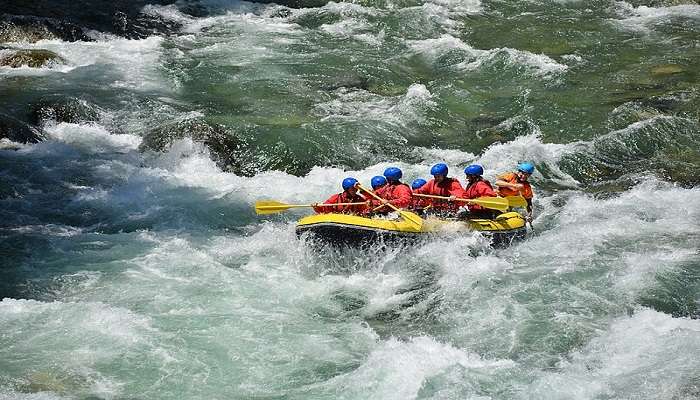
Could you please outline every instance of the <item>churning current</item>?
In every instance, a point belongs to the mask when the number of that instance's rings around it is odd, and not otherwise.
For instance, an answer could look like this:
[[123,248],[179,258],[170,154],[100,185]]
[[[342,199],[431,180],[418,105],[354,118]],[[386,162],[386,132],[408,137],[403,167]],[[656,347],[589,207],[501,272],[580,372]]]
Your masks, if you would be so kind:
[[[627,1],[371,0],[350,2],[298,1],[282,4],[219,0],[133,2],[60,1],[47,5],[0,3],[0,399],[481,399],[699,399],[700,388],[700,4],[690,0]],[[377,243],[367,248],[323,247],[295,234],[296,220],[314,211],[303,208],[256,216],[253,204],[262,199],[292,204],[313,204],[341,191],[341,180],[350,175],[365,183],[391,165],[402,168],[405,180],[430,177],[430,166],[443,161],[464,185],[464,166],[479,163],[490,181],[525,160],[534,164],[534,222],[524,241],[498,250],[477,232],[458,232],[405,244]]]

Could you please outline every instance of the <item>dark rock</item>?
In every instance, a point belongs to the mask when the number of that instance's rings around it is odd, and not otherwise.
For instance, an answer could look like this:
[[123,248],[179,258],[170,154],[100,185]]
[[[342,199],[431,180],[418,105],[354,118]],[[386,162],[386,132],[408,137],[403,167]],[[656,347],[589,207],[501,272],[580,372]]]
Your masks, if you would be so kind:
[[339,76],[334,78],[334,82],[329,83],[322,86],[322,89],[326,91],[333,91],[340,88],[353,88],[365,90],[369,90],[369,80],[366,76],[354,75],[348,75],[344,76]]
[[66,41],[91,41],[82,28],[72,23],[58,20],[53,18],[46,18],[29,16],[4,15],[0,17],[0,43],[7,42],[29,42],[33,43],[45,39],[60,39]]
[[99,120],[100,111],[98,107],[93,105],[82,99],[74,98],[67,98],[59,96],[52,96],[43,98],[29,105],[29,121],[33,124],[37,125],[48,120],[59,122],[75,123]]
[[10,49],[10,53],[0,56],[0,66],[8,66],[13,68],[17,68],[25,65],[30,67],[37,68],[43,67],[52,64],[65,64],[66,60],[57,54],[49,50],[41,49]]
[[202,143],[209,149],[215,162],[223,170],[240,174],[249,175],[253,171],[248,171],[243,161],[246,157],[247,143],[231,132],[223,125],[212,125],[200,119],[189,119],[155,129],[144,136],[141,146],[141,150],[166,151],[174,141],[185,138],[190,138],[194,141]]
[[42,140],[42,137],[40,131],[24,122],[4,113],[0,112],[0,139],[8,139],[14,142],[25,143],[36,143]]
[[[66,41],[91,40],[86,33],[92,30],[115,34],[132,39],[138,39],[153,35],[168,34],[175,32],[181,28],[180,22],[165,19],[155,13],[143,12],[146,5],[159,6],[176,5],[181,12],[198,17],[210,15],[221,11],[213,7],[203,6],[194,0],[34,0],[30,1],[0,1],[0,42],[23,40],[34,42],[41,39],[59,38]],[[325,5],[328,0],[255,0],[259,3],[274,3],[293,8],[318,7]]]
[[[72,26],[79,27],[74,36],[68,35],[68,41],[72,38],[79,40],[86,39],[84,32],[94,30],[116,34],[129,38],[143,38],[153,34],[164,33],[170,33],[177,24],[171,21],[164,21],[156,16],[142,14],[143,7],[149,4],[156,5],[168,5],[176,3],[176,0],[67,0],[63,1],[49,0],[35,0],[31,1],[17,1],[3,2],[0,6],[0,13],[4,13],[4,20],[14,21],[14,25],[25,27],[46,24],[48,20],[56,21],[61,26]],[[55,35],[64,38],[60,31]]]

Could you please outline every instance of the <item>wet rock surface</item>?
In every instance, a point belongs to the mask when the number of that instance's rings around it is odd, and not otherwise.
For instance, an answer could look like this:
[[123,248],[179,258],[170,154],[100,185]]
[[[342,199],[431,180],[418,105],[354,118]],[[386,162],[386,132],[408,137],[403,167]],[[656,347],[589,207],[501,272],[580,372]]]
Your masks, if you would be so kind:
[[92,41],[83,28],[75,24],[53,18],[45,18],[32,16],[16,15],[9,15],[5,14],[0,16],[0,43],[15,42],[25,42],[34,43],[40,40],[60,39],[66,41]]
[[6,41],[5,37],[19,37],[23,35],[31,39],[57,37],[67,41],[88,40],[87,31],[92,30],[120,35],[129,38],[143,38],[153,34],[169,33],[177,29],[178,25],[171,21],[164,21],[156,16],[143,14],[142,11],[145,5],[168,5],[176,2],[172,0],[120,0],[108,1],[104,0],[88,1],[83,0],[69,1],[38,0],[29,2],[3,2],[0,6],[0,14],[7,33],[0,38]]
[[221,168],[227,171],[245,175],[253,173],[245,168],[246,163],[244,161],[247,148],[245,141],[237,137],[224,126],[217,124],[213,125],[199,119],[188,119],[155,129],[145,135],[141,145],[141,150],[165,151],[177,140],[188,138],[203,144],[210,150],[212,157]]
[[18,68],[24,66],[35,68],[39,68],[47,66],[66,63],[65,59],[52,51],[44,49],[19,49],[5,48],[1,54],[0,52],[0,66],[4,66],[14,68]]
[[[58,38],[66,41],[91,40],[90,30],[114,34],[132,39],[144,38],[151,35],[169,34],[177,31],[181,26],[178,22],[166,19],[156,14],[147,12],[143,7],[150,6],[161,6],[176,5],[180,12],[199,17],[209,14],[208,8],[197,1],[187,0],[77,0],[72,1],[37,0],[33,1],[12,1],[0,3],[0,43],[18,41],[36,42],[37,40]],[[318,7],[328,3],[324,0],[256,0],[257,3],[274,3],[293,8]]]
[[99,115],[100,111],[98,107],[91,104],[87,100],[76,98],[67,98],[60,96],[44,97],[29,105],[29,121],[33,124],[38,125],[46,121],[51,121],[71,123],[90,122],[99,120]]
[[36,143],[42,140],[41,134],[40,130],[24,122],[5,113],[0,112],[0,139],[7,139],[13,142],[24,143]]

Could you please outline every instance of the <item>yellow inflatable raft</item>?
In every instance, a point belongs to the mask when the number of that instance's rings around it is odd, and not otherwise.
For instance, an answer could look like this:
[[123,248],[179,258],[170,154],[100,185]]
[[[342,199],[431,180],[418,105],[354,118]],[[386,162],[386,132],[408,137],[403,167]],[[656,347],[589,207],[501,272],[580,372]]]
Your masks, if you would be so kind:
[[524,239],[526,232],[526,221],[523,216],[516,212],[508,212],[499,215],[494,219],[473,219],[465,221],[452,219],[442,219],[430,217],[424,219],[422,225],[418,226],[400,217],[389,219],[380,217],[368,218],[354,215],[338,214],[315,214],[300,219],[297,224],[296,231],[299,236],[306,233],[324,242],[332,244],[349,245],[359,245],[379,240],[408,239],[414,239],[437,234],[446,234],[463,231],[477,231],[490,238],[492,245],[498,247],[509,246],[512,242]]

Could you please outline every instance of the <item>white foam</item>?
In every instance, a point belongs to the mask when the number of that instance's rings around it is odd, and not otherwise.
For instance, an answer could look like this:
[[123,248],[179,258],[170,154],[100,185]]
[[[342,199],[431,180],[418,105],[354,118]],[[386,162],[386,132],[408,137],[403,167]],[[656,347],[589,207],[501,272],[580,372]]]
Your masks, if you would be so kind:
[[302,9],[296,12],[302,13],[313,12],[320,10],[325,13],[335,14],[344,17],[373,16],[379,15],[383,12],[378,9],[372,7],[368,7],[361,4],[346,2],[337,2],[331,1],[317,9]]
[[[671,249],[663,242],[653,238],[666,236],[691,235],[699,230],[692,223],[698,216],[698,210],[684,206],[685,202],[700,201],[700,190],[678,188],[650,177],[645,182],[617,197],[606,199],[597,199],[576,193],[561,193],[558,198],[548,198],[544,204],[545,209],[556,210],[546,202],[566,200],[566,205],[553,216],[546,212],[538,217],[550,221],[555,217],[557,228],[537,236],[518,248],[519,253],[536,263],[540,260],[542,265],[552,269],[556,273],[566,273],[585,268],[598,268],[597,264],[589,261],[598,254],[600,246],[610,246],[619,241],[636,244],[628,250],[605,259],[609,268],[611,283],[619,288],[621,295],[632,298],[651,283],[654,274],[671,270],[685,263],[694,261],[697,256],[691,251],[678,250],[676,246]],[[544,261],[556,254],[556,263]],[[637,269],[635,261],[645,260]],[[546,252],[542,253],[541,248],[547,248]]]
[[9,389],[4,388],[0,388],[0,400],[58,400],[69,399],[73,397],[71,396],[64,397],[58,394],[46,391],[39,392],[35,393],[26,393],[13,391]]
[[508,48],[499,48],[480,53],[474,61],[465,61],[457,67],[467,70],[476,70],[489,67],[492,65],[498,65],[500,59],[506,58],[508,64],[517,67],[524,67],[531,75],[542,78],[551,78],[567,71],[568,66],[563,64],[558,63],[549,57],[543,54],[536,54],[526,51]]
[[[222,37],[228,34],[242,33],[247,34],[261,33],[282,34],[292,34],[299,33],[299,25],[291,23],[279,18],[271,18],[265,15],[265,10],[271,10],[274,5],[265,5],[242,2],[236,2],[237,7],[228,11],[223,15],[194,19],[181,30],[185,33],[190,33],[200,35],[200,38],[208,38],[213,32],[215,40],[221,41]],[[249,36],[245,39],[264,39]],[[241,43],[237,45],[244,48],[244,43]],[[236,38],[241,39],[240,35]]]
[[535,54],[525,51],[508,48],[500,48],[489,50],[476,49],[465,43],[460,39],[449,34],[444,34],[438,38],[406,41],[413,51],[422,55],[432,62],[436,62],[438,58],[443,57],[453,52],[457,53],[463,60],[454,65],[455,71],[478,70],[491,67],[499,64],[501,59],[505,59],[508,65],[518,68],[524,68],[526,73],[542,78],[551,78],[559,75],[568,69],[568,65],[560,64],[544,54]]
[[2,138],[1,140],[0,138],[0,150],[18,150],[27,147],[31,145],[15,142],[14,142],[6,138]]
[[641,308],[633,316],[619,318],[612,323],[609,329],[590,342],[581,350],[573,354],[571,362],[563,362],[559,373],[542,373],[540,378],[526,389],[529,397],[553,399],[578,398],[679,398],[688,380],[696,378],[694,372],[700,369],[700,362],[697,355],[700,350],[700,321],[681,318],[673,318],[665,314]]
[[[493,182],[496,176],[504,172],[514,170],[519,162],[527,161],[537,164],[546,164],[553,176],[549,176],[548,179],[555,179],[558,184],[571,187],[577,187],[578,183],[574,178],[559,169],[557,164],[564,155],[570,154],[586,146],[584,142],[576,142],[565,144],[543,143],[539,133],[534,133],[529,135],[521,136],[510,142],[493,144],[486,149],[475,161],[484,167],[484,176]],[[541,172],[536,170],[533,176],[533,180],[542,179]],[[502,123],[501,127],[513,122],[509,120]]]
[[631,252],[624,254],[622,258],[628,272],[619,277],[615,282],[615,286],[620,291],[626,293],[637,294],[654,285],[656,280],[657,275],[676,270],[689,262],[700,262],[700,255],[698,255],[696,249],[678,249],[677,247],[669,245],[663,245],[657,249],[651,249],[643,253]]
[[333,24],[324,24],[319,27],[321,30],[334,36],[341,37],[346,37],[353,36],[358,33],[362,31],[367,30],[371,27],[367,22],[351,19],[346,19]]
[[406,42],[412,50],[420,54],[434,62],[437,58],[442,56],[451,51],[458,51],[463,54],[464,57],[475,57],[486,52],[484,51],[475,49],[465,43],[460,39],[448,34],[444,34],[438,38],[418,40],[410,40]]
[[[360,90],[352,90],[341,88],[336,91],[337,98],[328,102],[315,104],[315,113],[321,116],[323,120],[333,119],[348,120],[375,120],[403,127],[424,121],[426,111],[436,106],[432,95],[424,84],[411,84],[404,96],[387,97]],[[406,139],[402,136],[397,134],[391,137],[404,143]]]
[[508,360],[484,360],[479,356],[437,341],[433,338],[420,336],[405,342],[393,338],[381,343],[358,369],[345,376],[334,378],[332,383],[338,384],[343,393],[353,397],[390,399],[410,399],[417,398],[420,390],[428,379],[448,372],[453,368],[464,368],[477,371],[492,371],[496,369],[505,369],[513,367],[514,363]]
[[35,70],[35,74],[44,74],[54,72],[71,73],[78,68],[90,66],[100,66],[109,71],[113,71],[117,74],[110,83],[114,87],[123,87],[135,90],[169,90],[168,86],[162,79],[158,71],[161,45],[164,39],[157,36],[153,36],[144,39],[134,40],[115,38],[93,42],[78,41],[74,42],[67,42],[60,40],[42,40],[32,44],[24,43],[10,43],[13,47],[29,49],[46,49],[52,51],[67,60],[67,65],[58,65],[41,68],[26,68],[21,71]]
[[660,26],[673,23],[678,20],[683,19],[687,19],[700,20],[700,5],[694,4],[677,5],[668,7],[659,7],[657,8],[645,6],[634,7],[630,4],[624,1],[616,2],[617,7],[616,9],[621,19],[612,21],[624,29],[635,31],[648,31]]
[[477,14],[482,12],[483,10],[482,2],[479,0],[431,0],[430,2],[437,5],[444,7],[452,12],[456,14],[461,15]]
[[142,141],[141,137],[135,135],[125,134],[113,134],[101,125],[93,123],[81,123],[81,124],[61,122],[57,124],[49,124],[45,126],[44,131],[47,138],[62,142],[79,148],[83,151],[97,153],[101,152],[130,151],[136,150]]
[[159,5],[147,4],[142,8],[141,13],[151,16],[161,18],[165,20],[185,25],[193,23],[195,18],[181,12],[175,4],[167,5]]
[[41,224],[37,225],[25,225],[9,229],[22,234],[38,234],[50,236],[65,237],[69,237],[76,236],[82,233],[83,229],[71,226],[51,224]]
[[[478,157],[475,154],[455,149],[445,149],[433,148],[415,147],[414,152],[421,157],[424,163],[432,165],[439,162],[443,162],[452,167],[454,167],[470,163]],[[457,170],[453,169],[452,171],[452,175],[458,175]]]
[[[45,324],[37,335],[42,335],[44,331],[55,332],[63,331],[65,335],[80,337],[86,334],[92,335],[97,339],[105,339],[119,346],[129,346],[137,343],[143,339],[143,333],[151,330],[149,318],[138,315],[126,309],[111,306],[101,303],[70,303],[58,302],[44,303],[33,300],[21,300],[6,298],[0,301],[0,318],[6,326],[8,334],[12,328],[20,328],[19,331],[11,331],[19,335],[22,330],[22,325],[24,320],[31,317],[36,320],[44,320]],[[62,319],[53,319],[53,316],[58,314],[62,315]]]

